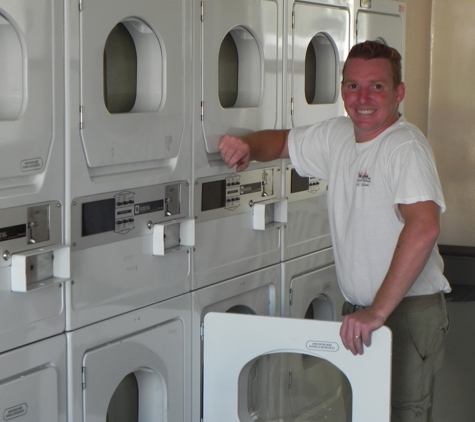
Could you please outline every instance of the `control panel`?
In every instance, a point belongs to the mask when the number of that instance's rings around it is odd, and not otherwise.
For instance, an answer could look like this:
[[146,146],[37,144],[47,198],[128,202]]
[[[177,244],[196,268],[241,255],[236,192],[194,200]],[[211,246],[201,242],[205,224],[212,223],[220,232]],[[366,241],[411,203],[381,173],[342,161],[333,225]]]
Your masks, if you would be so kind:
[[53,201],[51,202],[23,206],[5,209],[0,210],[0,246],[3,257],[0,261],[0,267],[11,265],[11,255],[21,252],[34,250],[60,244],[62,237],[62,208],[59,202]]
[[11,267],[9,274],[11,290],[15,292],[26,292],[34,290],[64,281],[69,277],[69,248],[62,244],[62,208],[60,203],[56,201],[43,203],[0,210],[0,245],[2,256],[0,260],[0,267]]
[[213,176],[198,179],[195,183],[195,217],[197,222],[226,217],[234,214],[252,212],[254,204],[264,201],[271,200],[276,200],[280,198],[281,184],[281,172],[279,167],[270,167],[270,168],[251,170],[239,173],[235,173],[227,175]]
[[183,181],[169,184],[157,185],[76,198],[72,201],[71,230],[71,249],[74,251],[115,242],[129,238],[153,234],[154,224],[187,217],[189,213],[189,184]]
[[300,176],[292,165],[288,165],[286,168],[286,196],[289,201],[295,201],[312,198],[326,193],[328,184],[327,181],[312,177],[304,177]]

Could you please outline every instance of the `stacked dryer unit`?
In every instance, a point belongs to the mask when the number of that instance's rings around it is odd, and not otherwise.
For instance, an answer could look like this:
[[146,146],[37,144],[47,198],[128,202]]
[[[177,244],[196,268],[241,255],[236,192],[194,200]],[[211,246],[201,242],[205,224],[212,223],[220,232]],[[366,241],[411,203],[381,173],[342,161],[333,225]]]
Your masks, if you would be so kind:
[[[286,9],[287,22],[286,47],[287,68],[286,81],[286,124],[287,128],[310,125],[329,118],[344,115],[345,111],[340,93],[341,70],[349,50],[351,37],[352,2],[331,0],[331,1],[296,2],[288,1]],[[322,303],[323,298],[329,301],[330,311],[326,318],[316,309],[313,317],[319,314],[319,318],[333,320],[338,319],[343,301],[334,272],[326,194],[328,185],[326,181],[300,176],[288,160],[284,160],[285,169],[283,176],[284,195],[288,200],[287,222],[282,231],[282,308],[284,316],[297,316],[304,317],[309,308]],[[306,297],[308,302],[298,304],[303,309],[297,309],[297,303],[293,303],[291,298],[296,295]],[[331,267],[331,275],[322,276],[328,272],[317,271],[324,267]],[[313,277],[299,278],[303,274],[313,274]],[[300,294],[296,289],[303,290]],[[300,280],[297,284],[295,278]]]
[[[220,138],[226,134],[240,136],[262,129],[281,129],[282,79],[282,0],[247,0],[238,2],[231,0],[206,0],[202,2],[195,0],[194,5],[194,68],[193,179],[193,213],[196,223],[196,241],[193,256],[193,421],[199,422],[202,414],[202,326],[205,315],[212,311],[276,316],[280,315],[280,231],[286,216],[286,201],[281,200],[281,159],[265,163],[253,162],[246,171],[238,173],[226,166],[220,157],[218,146]],[[257,362],[253,369],[256,376],[254,388],[262,388],[269,360]]]
[[[334,321],[341,321],[341,309],[344,300],[339,287],[334,264],[327,204],[327,181],[300,176],[289,160],[284,160],[283,183],[284,195],[288,200],[287,222],[282,232],[282,304],[282,316],[293,318]],[[287,128],[310,125],[345,113],[340,93],[341,70],[349,50],[351,37],[352,1],[289,1],[286,8],[287,24],[286,48],[287,60],[285,115]],[[282,413],[292,420],[307,418],[314,420],[351,420],[351,390],[342,372],[336,371],[331,363],[324,359],[315,359],[306,354],[290,353],[282,356],[281,362],[288,379]],[[321,383],[323,377],[327,382]]]
[[196,243],[193,268],[193,289],[197,289],[267,266],[280,263],[280,227],[285,217],[285,201],[281,202],[281,161],[277,160],[267,163],[252,163],[247,171],[237,174],[222,162],[218,148],[219,139],[226,134],[241,136],[260,129],[281,128],[281,58],[282,0],[233,1],[207,0],[194,2],[195,73],[193,141],[194,191],[193,214],[196,220]]
[[0,241],[2,257],[0,261],[0,410],[4,420],[33,420],[66,421],[66,360],[64,330],[65,325],[64,284],[69,276],[69,251],[64,242],[63,227],[64,194],[63,93],[64,74],[62,58],[63,4],[50,0],[41,0],[37,2],[1,0],[0,5],[0,132],[2,151],[0,155]]
[[[287,6],[287,56],[288,66],[287,83],[286,120],[288,128],[310,125],[329,118],[345,115],[344,108],[340,93],[341,70],[349,50],[351,29],[352,3],[332,0],[332,1],[298,2],[289,2]],[[311,315],[317,319],[339,320],[343,300],[336,278],[333,261],[326,194],[328,182],[322,180],[299,176],[289,160],[285,160],[284,184],[284,194],[288,201],[287,222],[282,232],[282,312],[284,316],[303,317]],[[304,298],[306,302],[294,301],[298,297]]]
[[[71,249],[71,282],[66,285],[66,330],[69,367],[68,404],[69,422],[115,419],[123,407],[153,420],[189,420],[190,401],[187,391],[191,342],[188,318],[191,307],[189,294],[191,287],[191,250],[194,240],[194,220],[190,218],[191,148],[190,100],[191,96],[191,64],[190,1],[106,0],[97,2],[65,2],[66,117],[66,237]],[[105,379],[95,376],[98,366],[106,370]],[[81,379],[81,370],[86,384]]]

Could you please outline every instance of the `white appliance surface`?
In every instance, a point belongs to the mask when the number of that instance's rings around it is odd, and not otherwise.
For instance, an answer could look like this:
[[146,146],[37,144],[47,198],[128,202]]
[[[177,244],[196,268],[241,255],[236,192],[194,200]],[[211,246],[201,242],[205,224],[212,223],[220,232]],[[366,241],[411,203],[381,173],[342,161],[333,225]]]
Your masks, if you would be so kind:
[[4,421],[27,422],[37,422],[41,421],[56,422],[66,422],[66,343],[64,335],[59,335],[0,355],[0,412]]
[[[203,112],[202,125],[202,134],[207,153],[211,154],[219,152],[217,148],[220,137],[227,133],[238,136],[263,128],[276,128],[280,119],[279,110],[279,61],[280,33],[282,29],[279,23],[282,4],[281,0],[265,0],[237,2],[230,0],[208,0],[204,9],[201,31],[201,47],[202,85],[196,85],[202,89]],[[225,98],[231,91],[235,96],[229,101]],[[232,75],[236,75],[236,80],[232,80]]]
[[201,421],[202,409],[202,327],[205,316],[210,312],[249,314],[276,316],[280,316],[280,286],[281,270],[280,265],[275,265],[200,289],[192,292],[193,354],[192,396],[193,416],[193,422]]
[[349,50],[351,34],[351,3],[343,0],[289,2],[287,12],[288,26],[288,52],[289,70],[287,78],[288,94],[287,103],[285,109],[288,116],[285,127],[295,127],[310,124],[340,115],[345,113],[340,93],[341,71]]
[[369,8],[358,7],[360,2],[356,2],[357,6],[357,11],[356,15],[357,25],[356,43],[362,42],[366,40],[379,40],[398,50],[403,57],[405,52],[405,36],[406,14],[406,8],[405,3],[396,1],[380,0],[373,0]]
[[[64,330],[65,319],[64,308],[64,282],[69,278],[69,253],[63,243],[64,183],[64,68],[62,59],[63,35],[63,3],[50,0],[41,0],[37,2],[0,0],[0,238],[2,246],[0,268],[0,353],[36,341],[59,334]],[[62,271],[58,270],[56,263],[61,263]]]
[[63,141],[64,109],[64,85],[62,53],[63,13],[63,5],[53,0],[40,0],[36,2],[0,0],[0,127],[2,151],[0,155],[0,208],[54,200],[63,201],[64,179],[64,145]]
[[335,268],[332,247],[327,249],[282,263],[282,316],[296,318],[307,318],[319,320],[338,321],[342,320],[341,314],[344,298],[339,287]]
[[[339,334],[340,323],[247,315],[239,315],[210,313],[205,317],[204,328],[204,422],[239,421],[253,420],[246,405],[249,401],[247,390],[249,383],[249,376],[255,360],[267,356],[271,361],[274,354],[295,353],[312,356],[328,361],[341,370],[347,378],[351,386],[352,402],[352,422],[382,421],[390,421],[391,332],[385,326],[373,334],[371,347],[366,349],[363,355],[355,356],[343,347]],[[274,382],[269,382],[266,390],[267,396],[271,396],[276,388]],[[277,405],[271,409],[276,418],[266,420],[278,420],[280,410]],[[269,374],[269,380],[272,381],[272,370]]]
[[286,261],[327,248],[332,246],[327,201],[327,181],[311,177],[301,177],[289,160],[284,160],[285,166],[283,173],[284,180],[283,184],[285,191],[284,195],[288,200],[287,222],[281,230],[282,235],[281,260]]
[[67,107],[66,154],[67,172],[65,237],[71,248],[71,282],[66,284],[66,330],[72,330],[189,292],[191,285],[191,244],[183,245],[182,241],[193,238],[194,228],[187,235],[181,230],[190,213],[191,148],[190,117],[191,75],[188,71],[191,62],[190,3],[185,1],[106,0],[82,6],[66,2],[65,54],[67,83]]
[[[140,420],[151,421],[179,421],[186,422],[190,420],[191,390],[191,298],[188,294],[67,333],[68,373],[68,422],[103,422],[107,420],[127,421],[127,415],[136,415],[140,412]],[[119,419],[113,418],[117,413]]]

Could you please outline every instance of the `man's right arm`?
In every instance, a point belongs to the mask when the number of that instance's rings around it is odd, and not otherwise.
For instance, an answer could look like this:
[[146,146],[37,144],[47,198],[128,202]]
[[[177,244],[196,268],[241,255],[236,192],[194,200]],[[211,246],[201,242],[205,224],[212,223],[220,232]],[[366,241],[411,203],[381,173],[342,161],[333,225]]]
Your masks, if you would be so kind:
[[219,146],[221,157],[226,164],[230,168],[236,165],[236,171],[244,171],[252,160],[263,161],[271,161],[276,159],[289,157],[288,146],[288,136],[289,130],[264,130],[249,134],[241,138],[237,138],[230,135],[223,136],[220,141]]

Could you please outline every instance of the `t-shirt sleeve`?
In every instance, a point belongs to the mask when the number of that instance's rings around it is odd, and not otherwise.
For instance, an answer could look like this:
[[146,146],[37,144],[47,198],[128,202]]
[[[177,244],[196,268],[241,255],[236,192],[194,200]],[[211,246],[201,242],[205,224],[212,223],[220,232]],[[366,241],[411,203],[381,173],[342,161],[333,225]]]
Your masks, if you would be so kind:
[[420,139],[416,138],[404,142],[395,149],[389,159],[389,166],[391,170],[391,180],[389,181],[393,191],[394,203],[398,218],[402,218],[398,210],[397,204],[409,204],[431,200],[435,202],[440,208],[442,214],[446,208],[440,181],[437,173],[434,156],[427,139]]
[[322,179],[328,179],[328,147],[325,122],[308,126],[300,127],[291,129],[288,138],[289,155],[292,163],[299,174],[304,177],[314,177]]

